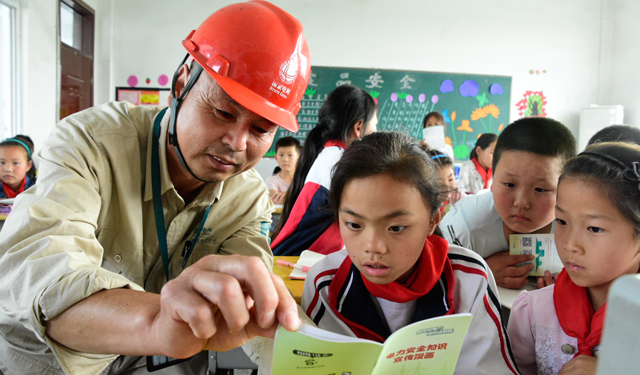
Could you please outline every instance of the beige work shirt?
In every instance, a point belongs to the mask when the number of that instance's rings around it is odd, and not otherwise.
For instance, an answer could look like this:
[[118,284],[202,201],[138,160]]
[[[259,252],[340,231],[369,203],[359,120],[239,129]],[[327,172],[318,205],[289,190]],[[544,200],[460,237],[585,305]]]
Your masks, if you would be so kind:
[[[0,234],[0,372],[30,374],[98,374],[117,356],[80,353],[58,344],[46,336],[44,322],[53,318],[75,303],[101,290],[124,287],[158,293],[164,283],[164,271],[158,245],[153,206],[151,172],[151,150],[154,119],[160,109],[138,107],[125,103],[113,102],[89,109],[68,117],[59,123],[40,152],[39,179],[35,186],[19,196]],[[182,251],[187,240],[191,241],[208,205],[212,207],[187,266],[208,254],[237,254],[259,256],[271,269],[272,257],[267,236],[274,208],[265,185],[255,170],[250,170],[217,184],[208,184],[187,207],[174,188],[168,173],[166,161],[166,135],[170,115],[168,110],[163,119],[160,140],[161,186],[172,279],[182,271]]]

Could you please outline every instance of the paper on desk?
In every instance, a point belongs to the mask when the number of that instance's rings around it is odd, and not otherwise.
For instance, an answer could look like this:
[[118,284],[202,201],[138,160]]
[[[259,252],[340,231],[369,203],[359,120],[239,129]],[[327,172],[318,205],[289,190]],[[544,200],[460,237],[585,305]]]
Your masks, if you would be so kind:
[[510,255],[528,254],[536,257],[532,262],[523,262],[523,264],[533,264],[533,268],[529,273],[530,276],[544,276],[544,271],[548,270],[552,273],[558,273],[563,269],[563,265],[557,253],[554,236],[553,234],[520,234],[516,235],[510,235]]
[[[299,260],[295,263],[297,264],[310,267],[319,261],[323,259],[326,255],[307,250],[303,250],[301,254]],[[288,277],[290,279],[295,279],[304,280],[307,274],[301,270],[294,269]]]

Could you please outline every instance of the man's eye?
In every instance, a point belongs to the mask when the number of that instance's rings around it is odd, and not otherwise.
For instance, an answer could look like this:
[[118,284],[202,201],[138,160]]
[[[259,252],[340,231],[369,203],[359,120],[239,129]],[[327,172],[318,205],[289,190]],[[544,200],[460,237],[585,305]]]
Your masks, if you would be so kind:
[[400,232],[406,228],[406,226],[393,226],[389,227],[389,229],[390,231],[396,233]]
[[233,120],[234,118],[234,117],[231,113],[218,109],[216,109],[216,112],[219,117],[225,120]]

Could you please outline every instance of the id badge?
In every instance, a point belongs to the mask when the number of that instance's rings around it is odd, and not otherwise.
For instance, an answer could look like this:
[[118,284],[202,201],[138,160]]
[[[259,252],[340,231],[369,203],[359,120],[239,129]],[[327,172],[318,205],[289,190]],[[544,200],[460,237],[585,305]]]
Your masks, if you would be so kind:
[[189,360],[191,357],[183,359],[177,359],[165,356],[159,355],[152,356],[146,356],[147,366],[147,371],[152,372],[184,362]]

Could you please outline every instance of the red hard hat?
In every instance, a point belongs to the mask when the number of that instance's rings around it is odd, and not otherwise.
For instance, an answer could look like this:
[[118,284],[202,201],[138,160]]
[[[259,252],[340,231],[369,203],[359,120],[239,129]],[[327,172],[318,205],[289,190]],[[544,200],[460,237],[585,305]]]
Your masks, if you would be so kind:
[[197,30],[192,31],[182,43],[189,53],[217,82],[238,103],[255,113],[292,132],[298,132],[296,116],[300,108],[300,102],[308,84],[311,69],[309,49],[303,34],[302,24],[291,15],[267,1],[250,1],[244,3],[232,4],[217,11],[207,18]]

